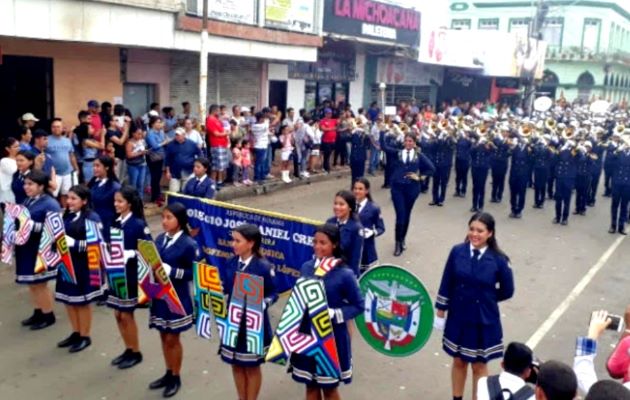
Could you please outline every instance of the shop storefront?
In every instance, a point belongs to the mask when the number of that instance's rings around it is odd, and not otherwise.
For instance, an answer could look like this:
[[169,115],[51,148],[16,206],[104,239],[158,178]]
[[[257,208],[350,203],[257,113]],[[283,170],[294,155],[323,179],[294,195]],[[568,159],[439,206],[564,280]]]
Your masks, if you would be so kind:
[[443,78],[444,68],[440,66],[423,64],[407,59],[391,57],[380,57],[377,62],[377,66],[376,81],[370,87],[371,101],[381,101],[381,92],[380,83],[385,83],[385,102],[390,105],[397,104],[402,101],[408,102],[414,100],[419,104],[426,103],[435,104],[438,88],[443,84]]

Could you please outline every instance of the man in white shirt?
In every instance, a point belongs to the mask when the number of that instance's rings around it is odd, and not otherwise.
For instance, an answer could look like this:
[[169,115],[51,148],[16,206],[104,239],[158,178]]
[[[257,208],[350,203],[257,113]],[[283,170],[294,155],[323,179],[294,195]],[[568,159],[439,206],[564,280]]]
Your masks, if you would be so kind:
[[[498,394],[500,399],[527,400],[534,400],[535,396],[534,389],[524,381],[529,378],[532,371],[532,365],[533,357],[532,350],[524,344],[516,342],[512,342],[507,346],[502,363],[502,367],[504,371],[497,376],[483,377],[479,379],[477,386],[477,400],[495,400]],[[498,387],[496,385],[498,377]]]

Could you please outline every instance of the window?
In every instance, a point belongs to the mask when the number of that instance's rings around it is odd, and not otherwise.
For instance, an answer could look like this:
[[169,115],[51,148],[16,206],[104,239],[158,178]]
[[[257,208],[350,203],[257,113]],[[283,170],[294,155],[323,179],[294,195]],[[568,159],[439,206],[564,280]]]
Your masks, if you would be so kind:
[[510,20],[509,28],[509,32],[515,33],[520,37],[525,37],[525,38],[529,36],[529,30],[530,18],[516,18]]
[[590,72],[586,71],[581,74],[578,78],[577,82],[578,94],[578,98],[583,101],[588,101],[590,97],[592,89],[595,83],[593,76]]
[[451,28],[453,29],[466,30],[470,30],[471,28],[471,20],[469,19],[453,19],[451,22]]
[[582,43],[582,47],[583,51],[591,52],[595,52],[599,50],[599,45],[600,29],[601,21],[598,19],[585,18],[584,22]]
[[542,29],[542,34],[543,38],[547,43],[549,47],[553,47],[560,48],[562,45],[563,23],[564,23],[563,18],[549,18],[544,21]]
[[499,19],[497,18],[480,18],[479,21],[478,25],[478,29],[497,30],[499,29]]

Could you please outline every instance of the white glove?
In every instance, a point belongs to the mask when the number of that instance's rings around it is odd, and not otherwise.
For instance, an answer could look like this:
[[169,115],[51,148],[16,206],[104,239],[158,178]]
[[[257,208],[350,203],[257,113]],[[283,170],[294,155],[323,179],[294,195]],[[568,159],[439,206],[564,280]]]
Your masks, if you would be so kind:
[[171,270],[172,272],[172,267],[168,264],[163,262],[162,265],[166,273],[170,276]]
[[335,320],[335,310],[331,308],[328,309],[330,320],[334,322]]
[[124,258],[124,262],[127,263],[128,260],[134,258],[136,258],[136,251],[134,250],[124,250],[123,254]]
[[367,228],[363,228],[360,233],[360,237],[361,236],[366,239],[371,237],[376,233],[372,230]]
[[441,317],[435,316],[433,324],[434,329],[442,331],[444,330],[446,322],[446,318],[445,317]]
[[73,238],[67,235],[66,236],[66,243],[68,247],[74,247],[76,240]]

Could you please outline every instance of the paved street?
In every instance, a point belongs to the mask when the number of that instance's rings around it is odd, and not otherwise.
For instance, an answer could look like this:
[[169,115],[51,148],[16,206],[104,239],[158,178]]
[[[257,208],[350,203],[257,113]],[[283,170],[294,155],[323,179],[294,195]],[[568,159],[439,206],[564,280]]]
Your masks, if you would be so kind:
[[[69,325],[63,308],[57,304],[58,323],[53,327],[40,332],[32,332],[19,327],[19,321],[31,313],[26,289],[13,283],[14,269],[5,266],[0,271],[0,336],[2,343],[0,362],[0,397],[6,399],[18,398],[65,399],[158,399],[161,393],[147,390],[148,382],[160,376],[164,369],[157,332],[147,330],[148,318],[146,309],[137,313],[144,362],[133,369],[123,372],[109,366],[109,361],[124,349],[111,311],[103,307],[96,308],[91,347],[76,356],[56,348],[55,343],[69,334]],[[508,220],[508,204],[488,204],[486,210],[496,216],[499,244],[510,255],[515,275],[516,291],[514,298],[501,305],[505,340],[527,341],[588,271],[620,236],[606,233],[609,221],[609,199],[599,197],[597,207],[589,209],[586,217],[571,216],[568,228],[551,224],[553,204],[547,203],[544,211],[531,209],[533,192],[529,190],[523,220]],[[353,383],[342,388],[342,397],[349,399],[450,399],[450,360],[441,350],[441,336],[436,333],[422,351],[411,357],[402,359],[388,358],[373,351],[356,334],[353,343],[355,373]],[[429,197],[422,195],[415,208],[408,238],[408,250],[398,259],[393,258],[393,209],[388,192],[379,188],[373,191],[374,200],[382,207],[387,229],[385,235],[377,240],[381,261],[398,263],[420,276],[434,298],[450,247],[464,239],[470,204],[470,192],[467,199],[448,197],[444,208],[428,207]],[[609,257],[599,272],[542,339],[534,352],[542,359],[557,359],[571,363],[576,335],[585,334],[591,309],[606,308],[613,313],[622,313],[627,302],[629,278],[627,261],[630,257],[630,248],[624,240]],[[191,329],[183,335],[184,348],[183,387],[177,399],[236,399],[229,366],[222,363],[217,355],[217,340],[199,340]],[[331,215],[334,192],[347,186],[348,180],[344,179],[277,192],[271,195],[238,200],[239,204],[322,220]],[[263,367],[263,386],[260,399],[295,399],[303,397],[303,387],[293,382],[280,366],[270,364]],[[596,361],[600,374],[604,374],[603,362],[617,336],[606,332]],[[158,233],[160,217],[152,217],[151,224],[153,234]],[[273,307],[274,325],[282,309],[282,303]],[[382,178],[373,179],[373,187],[380,187]],[[491,371],[497,371],[500,363],[492,362]],[[466,398],[471,398],[469,385]]]

